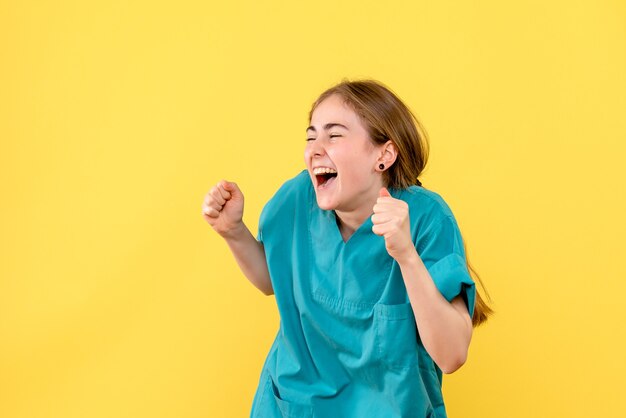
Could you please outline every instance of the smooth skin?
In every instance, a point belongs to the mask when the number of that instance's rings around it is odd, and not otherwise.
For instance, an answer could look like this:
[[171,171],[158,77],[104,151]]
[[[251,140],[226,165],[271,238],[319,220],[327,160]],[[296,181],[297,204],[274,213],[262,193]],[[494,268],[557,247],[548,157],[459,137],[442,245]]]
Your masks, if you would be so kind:
[[[473,328],[467,307],[460,294],[449,303],[439,291],[417,252],[411,237],[408,204],[392,197],[383,183],[382,173],[394,163],[397,157],[397,150],[391,140],[381,145],[374,145],[356,113],[343,102],[339,96],[332,95],[318,105],[312,115],[311,124],[307,129],[307,145],[304,152],[305,162],[315,188],[317,202],[321,209],[334,210],[339,220],[339,229],[345,242],[370,215],[373,223],[372,231],[385,239],[386,248],[389,254],[399,264],[412,307],[420,336],[425,348],[443,373],[449,374],[459,369],[466,361]],[[235,183],[222,180],[206,194],[202,208],[203,217],[227,243],[244,275],[266,295],[274,294],[262,245],[256,239],[242,221],[244,201],[243,194]],[[330,187],[321,189],[313,170],[318,167],[334,168],[338,175]]]
[[236,183],[221,180],[216,186],[212,187],[205,197],[202,207],[203,218],[209,223],[218,234],[224,238],[235,258],[241,270],[251,283],[266,295],[273,295],[273,291],[265,256],[263,245],[254,237],[242,219],[243,215],[244,199],[243,195]]

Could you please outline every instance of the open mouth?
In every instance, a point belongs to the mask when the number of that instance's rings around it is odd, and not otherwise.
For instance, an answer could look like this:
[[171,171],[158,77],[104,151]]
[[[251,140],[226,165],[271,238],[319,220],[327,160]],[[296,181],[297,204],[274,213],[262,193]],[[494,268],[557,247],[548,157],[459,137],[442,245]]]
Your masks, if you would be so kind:
[[318,188],[323,189],[329,187],[335,180],[337,176],[337,172],[333,169],[327,168],[315,168],[314,172],[317,182]]
[[321,188],[325,188],[329,186],[334,180],[337,176],[337,173],[331,173],[333,174],[328,174],[316,175],[318,186]]

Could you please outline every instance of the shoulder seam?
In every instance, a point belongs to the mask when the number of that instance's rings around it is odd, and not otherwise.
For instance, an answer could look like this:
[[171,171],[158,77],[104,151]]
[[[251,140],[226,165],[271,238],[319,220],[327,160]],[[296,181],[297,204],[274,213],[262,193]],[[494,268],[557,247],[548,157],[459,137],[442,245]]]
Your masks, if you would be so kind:
[[441,211],[442,215],[448,217],[452,218],[454,221],[454,216],[451,209],[447,203],[440,194],[434,191],[415,186],[415,190],[409,192],[414,193],[416,192],[433,202],[434,202]]

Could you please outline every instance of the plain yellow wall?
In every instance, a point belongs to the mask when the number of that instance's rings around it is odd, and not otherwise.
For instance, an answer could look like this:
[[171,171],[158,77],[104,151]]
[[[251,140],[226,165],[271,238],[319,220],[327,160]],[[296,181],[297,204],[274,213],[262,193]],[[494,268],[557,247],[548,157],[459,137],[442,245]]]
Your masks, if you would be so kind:
[[445,198],[459,221],[471,261],[486,285],[498,314],[474,333],[468,361],[456,374],[444,375],[444,395],[450,417],[625,417],[626,335],[625,199],[626,116],[626,4],[622,1],[439,2],[321,1],[312,2],[68,1],[1,1],[0,7],[0,418],[169,417],[247,417],[263,362],[277,329],[279,320],[274,298],[261,295],[239,272],[225,244],[200,217],[203,196],[221,177],[238,182],[246,197],[245,220],[255,234],[261,208],[281,183],[302,170],[307,111],[319,92],[344,78],[374,77],[390,86],[418,115],[431,137],[431,157],[422,183]]

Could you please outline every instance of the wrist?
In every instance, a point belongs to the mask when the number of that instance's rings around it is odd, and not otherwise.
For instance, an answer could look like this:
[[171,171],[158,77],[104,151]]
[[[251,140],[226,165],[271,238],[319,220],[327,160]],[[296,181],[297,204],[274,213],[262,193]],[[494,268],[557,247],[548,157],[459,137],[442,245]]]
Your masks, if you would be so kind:
[[421,261],[420,257],[415,249],[416,248],[411,247],[406,251],[402,254],[395,258],[401,269],[408,267],[415,267],[419,265]]
[[240,221],[232,227],[225,231],[220,234],[225,240],[230,241],[238,241],[245,237],[246,235],[250,233],[247,228],[243,221]]

